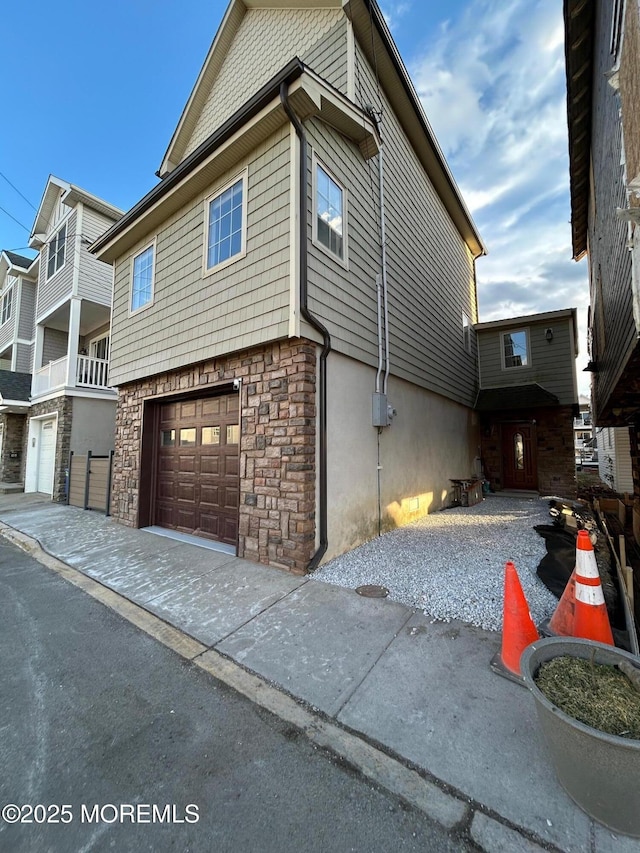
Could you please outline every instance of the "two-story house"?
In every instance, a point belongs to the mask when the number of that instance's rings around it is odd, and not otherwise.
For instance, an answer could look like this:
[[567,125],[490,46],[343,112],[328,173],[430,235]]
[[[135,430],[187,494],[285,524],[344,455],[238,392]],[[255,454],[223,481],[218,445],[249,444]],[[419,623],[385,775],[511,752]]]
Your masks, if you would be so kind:
[[109,354],[112,270],[88,251],[88,246],[121,216],[122,211],[76,186],[52,176],[48,180],[35,220],[29,245],[39,253],[31,345],[31,386],[26,435],[24,478],[25,491],[51,494],[54,500],[64,499],[70,451],[108,453],[113,447],[116,396],[109,379]]
[[[573,253],[576,260],[588,257],[590,289],[589,340],[590,370],[592,374],[592,413],[597,435],[604,428],[625,428],[629,441],[620,442],[620,448],[627,444],[631,455],[636,506],[636,535],[640,541],[640,248],[640,65],[640,8],[636,0],[591,1],[565,0],[564,5]],[[613,445],[608,445],[606,452],[610,455]]]
[[218,541],[237,555],[302,572],[396,524],[448,505],[452,478],[469,476],[478,454],[476,344],[472,326],[477,320],[475,261],[484,247],[427,120],[378,6],[371,0],[328,0],[320,7],[298,0],[231,0],[160,167],[161,181],[91,247],[97,257],[114,265],[111,380],[119,389],[111,513],[121,522],[138,527],[157,526]]
[[31,383],[31,366],[35,304],[39,262],[10,251],[1,251],[0,256],[0,482],[6,484],[19,484],[22,480],[26,413],[29,407]]
[[494,490],[521,490],[568,496],[576,494],[573,419],[578,412],[578,397],[575,364],[578,348],[576,308],[574,308],[476,324],[478,342],[480,387],[475,407],[481,415],[482,457],[485,476]]

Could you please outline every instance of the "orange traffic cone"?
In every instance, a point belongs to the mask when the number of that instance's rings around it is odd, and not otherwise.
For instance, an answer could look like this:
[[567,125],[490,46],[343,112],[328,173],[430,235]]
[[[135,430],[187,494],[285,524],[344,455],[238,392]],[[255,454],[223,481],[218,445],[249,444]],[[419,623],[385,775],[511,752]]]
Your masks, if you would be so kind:
[[575,601],[576,569],[575,569],[566,585],[562,596],[551,619],[540,627],[541,633],[553,636],[575,636],[574,632],[575,614]]
[[540,637],[532,620],[529,609],[514,563],[509,560],[505,566],[502,645],[501,652],[496,654],[490,664],[492,669],[497,673],[519,683],[525,684],[520,668],[520,658],[525,648]]
[[576,548],[575,590],[575,614],[573,630],[573,636],[588,639],[615,646],[614,642],[595,556],[589,534],[584,530],[579,530]]

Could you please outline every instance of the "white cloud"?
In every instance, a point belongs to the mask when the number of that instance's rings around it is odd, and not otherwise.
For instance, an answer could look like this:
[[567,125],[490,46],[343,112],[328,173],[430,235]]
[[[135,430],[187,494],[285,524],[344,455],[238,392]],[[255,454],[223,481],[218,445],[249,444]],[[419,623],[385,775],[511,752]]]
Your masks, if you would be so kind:
[[[568,157],[565,91],[564,41],[561,4],[553,0],[470,0],[457,19],[447,21],[409,69],[427,114],[490,253],[477,263],[480,321],[575,306],[579,308],[582,360],[586,363],[585,320],[588,295],[586,264],[571,261]],[[579,375],[581,390],[586,381]]]

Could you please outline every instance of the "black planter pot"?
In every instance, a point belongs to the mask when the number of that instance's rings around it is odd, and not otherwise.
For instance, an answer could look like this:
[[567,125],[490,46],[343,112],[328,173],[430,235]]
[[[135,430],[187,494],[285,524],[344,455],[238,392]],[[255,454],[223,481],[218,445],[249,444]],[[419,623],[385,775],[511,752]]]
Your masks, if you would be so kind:
[[617,833],[640,837],[640,741],[611,735],[592,728],[567,715],[551,702],[537,687],[533,678],[541,664],[563,655],[589,660],[599,664],[617,664],[624,658],[640,669],[640,658],[620,649],[592,641],[565,637],[554,637],[533,642],[523,653],[520,665],[526,684],[534,698],[538,716],[557,776],[562,786],[579,807],[596,820]]

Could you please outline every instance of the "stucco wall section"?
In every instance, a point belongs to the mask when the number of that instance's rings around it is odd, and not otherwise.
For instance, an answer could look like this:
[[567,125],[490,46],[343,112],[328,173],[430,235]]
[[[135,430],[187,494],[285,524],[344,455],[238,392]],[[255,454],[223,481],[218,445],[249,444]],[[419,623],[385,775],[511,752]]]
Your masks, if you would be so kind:
[[464,478],[473,475],[475,458],[479,453],[479,433],[476,425],[477,417],[470,409],[413,384],[391,376],[388,389],[388,401],[397,411],[390,426],[379,429],[372,427],[372,393],[375,388],[375,370],[351,359],[332,353],[329,358],[328,375],[328,464],[329,548],[325,559],[329,559],[378,535],[378,464],[380,464],[380,527],[383,531],[402,526],[450,504],[451,478]]
[[230,389],[233,379],[241,378],[240,498],[238,556],[303,574],[315,548],[315,479],[316,413],[315,404],[316,362],[315,345],[302,340],[292,340],[246,351],[144,379],[120,387],[116,416],[116,433],[112,493],[112,515],[118,522],[135,527],[139,524],[143,408],[145,403],[176,394],[192,393],[204,396],[217,390]]

